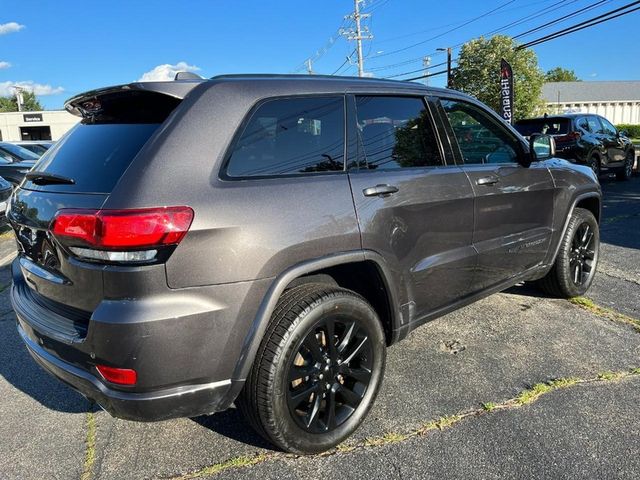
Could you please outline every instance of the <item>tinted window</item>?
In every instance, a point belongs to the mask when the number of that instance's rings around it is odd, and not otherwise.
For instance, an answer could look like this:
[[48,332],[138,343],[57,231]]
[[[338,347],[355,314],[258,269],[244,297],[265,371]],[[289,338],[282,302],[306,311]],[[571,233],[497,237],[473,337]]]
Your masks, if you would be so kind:
[[458,143],[464,162],[471,164],[494,163],[507,163],[516,162],[520,145],[519,141],[508,132],[505,127],[474,105],[463,101],[442,100],[442,105],[446,113]]
[[561,118],[547,117],[549,118],[534,119],[518,121],[515,126],[516,130],[524,136],[529,136],[535,133],[553,135],[561,135],[569,133],[570,129],[570,120],[566,118]]
[[609,121],[604,118],[600,118],[601,123],[603,127],[605,133],[611,135],[615,135],[617,134],[617,130]]
[[233,149],[228,160],[227,175],[237,177],[260,176],[337,171],[344,170],[344,97],[324,97],[322,98],[293,98],[272,100],[263,104],[256,110]]
[[158,127],[158,124],[79,124],[44,154],[36,164],[33,170],[44,171],[73,179],[75,185],[56,185],[36,186],[29,183],[28,187],[41,190],[109,193],[141,148]]
[[589,124],[587,118],[582,117],[577,122],[578,129],[579,128],[586,132],[589,132],[590,130]]
[[412,97],[356,97],[357,123],[357,134],[359,138],[360,163],[366,168],[371,169],[381,168],[388,169],[434,166],[442,166],[442,160],[433,128],[423,99]]
[[596,133],[600,134],[603,133],[603,130],[599,120],[598,117],[592,116],[588,116],[587,119],[589,127],[589,129],[592,133]]

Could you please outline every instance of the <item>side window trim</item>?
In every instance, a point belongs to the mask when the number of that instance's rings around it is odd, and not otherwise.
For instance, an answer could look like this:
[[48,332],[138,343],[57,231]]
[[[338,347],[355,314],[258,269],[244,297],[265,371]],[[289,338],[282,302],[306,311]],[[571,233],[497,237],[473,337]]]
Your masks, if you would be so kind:
[[[428,98],[422,94],[416,93],[397,93],[391,92],[380,94],[381,93],[355,92],[347,93],[347,104],[346,108],[348,125],[346,139],[345,143],[347,150],[345,157],[347,161],[346,168],[348,172],[391,171],[397,170],[442,168],[448,166],[446,152],[437,120],[433,112]],[[434,134],[436,145],[442,164],[440,165],[403,167],[398,169],[389,169],[371,170],[366,167],[365,155],[363,151],[362,139],[357,124],[357,108],[356,99],[363,96],[368,97],[401,98],[412,98],[421,100],[427,113],[429,122]],[[353,156],[354,162],[348,161]]]
[[484,109],[467,100],[453,97],[443,96],[437,96],[443,117],[443,122],[447,122],[448,127],[446,132],[452,137],[450,140],[453,150],[458,152],[459,166],[466,166],[470,165],[479,166],[487,166],[491,167],[501,165],[521,165],[517,159],[511,162],[489,163],[465,163],[463,153],[452,126],[442,104],[442,101],[462,102],[472,106],[480,110],[493,124],[502,129],[507,136],[512,139],[515,145],[517,145],[516,153],[517,157],[526,154],[522,141],[515,136],[508,128],[506,128],[488,112]]
[[[237,128],[233,136],[224,152],[218,173],[218,179],[225,181],[241,181],[286,178],[305,177],[310,177],[324,175],[334,175],[345,174],[347,170],[347,149],[346,145],[347,139],[346,135],[347,129],[346,123],[348,119],[346,108],[347,106],[345,93],[313,93],[311,94],[293,94],[277,95],[259,99],[250,107]],[[233,176],[228,174],[228,168],[232,154],[242,137],[247,127],[257,111],[266,103],[273,101],[292,99],[312,99],[315,98],[342,98],[343,120],[343,130],[342,134],[343,142],[343,155],[342,170],[315,172],[302,172],[286,174],[274,174],[239,176]]]

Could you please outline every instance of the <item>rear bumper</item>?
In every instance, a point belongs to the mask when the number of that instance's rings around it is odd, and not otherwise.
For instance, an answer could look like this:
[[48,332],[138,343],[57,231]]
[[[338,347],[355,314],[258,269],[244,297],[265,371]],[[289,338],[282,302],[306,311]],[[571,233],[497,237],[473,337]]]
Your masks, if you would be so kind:
[[[39,273],[25,272],[18,257],[12,265],[13,277],[11,299],[17,318],[20,335],[35,360],[50,373],[100,405],[114,416],[132,420],[151,421],[213,413],[230,407],[245,380],[233,376],[259,302],[271,280],[177,289],[168,289],[161,278],[155,291],[150,294],[116,300],[104,299],[94,311],[83,313],[47,299],[27,284],[27,276]],[[103,379],[95,367],[99,364],[136,370],[139,382],[133,386],[116,385]],[[136,285],[131,279],[134,275],[127,271],[127,281],[123,278],[122,285],[132,291]],[[155,286],[147,278],[144,286]]]
[[19,323],[18,331],[29,352],[36,362],[48,372],[73,388],[87,398],[94,401],[113,416],[125,419],[139,421],[155,421],[181,417],[192,417],[206,413],[212,413],[218,410],[218,406],[225,403],[232,384],[229,380],[200,385],[181,386],[148,393],[124,392],[109,388],[91,373],[67,363],[50,354],[29,337]]

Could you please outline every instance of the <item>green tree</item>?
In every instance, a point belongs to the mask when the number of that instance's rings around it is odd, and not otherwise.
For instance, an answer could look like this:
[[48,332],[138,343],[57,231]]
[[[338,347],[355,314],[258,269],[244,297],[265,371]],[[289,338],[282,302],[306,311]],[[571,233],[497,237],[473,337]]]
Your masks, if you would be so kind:
[[[23,91],[22,95],[23,97],[23,111],[38,111],[43,110],[43,108],[36,96],[33,92]],[[12,95],[14,96],[0,97],[0,112],[18,112],[18,107],[16,95]]]
[[557,67],[550,70],[545,74],[545,82],[569,82],[582,81],[577,76],[573,70],[565,69],[561,67]]
[[540,99],[544,76],[539,66],[536,54],[530,49],[516,50],[517,44],[510,36],[497,35],[489,39],[482,37],[469,41],[462,46],[457,61],[458,66],[452,73],[452,84],[453,88],[472,95],[498,112],[501,104],[500,87],[500,65],[502,57],[512,65],[514,79],[514,119],[519,119],[531,116],[543,105]]

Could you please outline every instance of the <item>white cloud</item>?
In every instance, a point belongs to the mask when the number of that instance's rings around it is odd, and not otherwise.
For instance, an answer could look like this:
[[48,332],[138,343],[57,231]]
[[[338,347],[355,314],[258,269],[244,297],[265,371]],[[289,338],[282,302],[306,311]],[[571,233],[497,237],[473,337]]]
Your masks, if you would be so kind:
[[0,35],[3,35],[17,32],[25,28],[25,26],[17,23],[15,22],[10,22],[8,23],[0,24]]
[[174,80],[176,73],[182,71],[188,71],[193,72],[198,71],[201,69],[194,65],[190,65],[182,61],[174,65],[166,64],[158,65],[151,70],[143,74],[137,81],[170,81]]
[[11,67],[11,63],[4,61],[0,61],[0,70],[5,69],[7,69]]
[[5,82],[0,82],[0,96],[10,96],[15,93],[14,86],[18,86],[36,94],[38,96],[56,95],[64,92],[64,88],[60,87],[53,87],[48,84],[41,84],[31,81],[19,81],[17,82],[7,81]]

